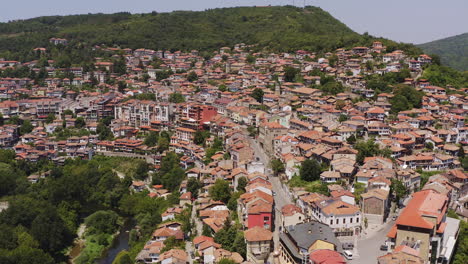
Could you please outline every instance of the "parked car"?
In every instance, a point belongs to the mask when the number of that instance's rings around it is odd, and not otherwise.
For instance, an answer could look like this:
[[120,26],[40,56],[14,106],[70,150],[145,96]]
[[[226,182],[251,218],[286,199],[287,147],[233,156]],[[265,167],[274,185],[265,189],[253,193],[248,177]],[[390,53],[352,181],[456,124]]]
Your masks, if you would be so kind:
[[380,247],[380,250],[383,251],[388,251],[388,245],[384,244],[383,243]]
[[342,252],[344,253],[343,254],[346,259],[351,260],[353,259],[353,253],[351,251],[347,250],[346,250]]
[[393,222],[394,221],[398,218],[397,217],[395,214],[392,218]]
[[342,243],[342,249],[345,250],[352,250],[354,248],[354,244],[350,242],[346,242]]

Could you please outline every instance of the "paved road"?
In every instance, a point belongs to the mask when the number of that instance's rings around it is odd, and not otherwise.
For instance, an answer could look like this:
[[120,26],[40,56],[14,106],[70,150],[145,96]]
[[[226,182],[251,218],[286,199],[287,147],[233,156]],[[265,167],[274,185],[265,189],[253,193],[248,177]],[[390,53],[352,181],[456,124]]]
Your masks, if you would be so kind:
[[395,222],[390,220],[383,225],[381,229],[377,231],[370,237],[362,240],[358,240],[357,245],[358,256],[352,260],[348,262],[351,264],[373,264],[377,263],[377,258],[388,253],[385,251],[381,251],[380,247],[387,239],[386,235],[390,230],[394,223]]

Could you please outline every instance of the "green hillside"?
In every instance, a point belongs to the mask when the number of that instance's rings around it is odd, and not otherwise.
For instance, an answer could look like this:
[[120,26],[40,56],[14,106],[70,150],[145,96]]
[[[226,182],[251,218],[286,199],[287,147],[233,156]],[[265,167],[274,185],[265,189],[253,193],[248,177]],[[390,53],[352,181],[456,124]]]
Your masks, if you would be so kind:
[[[185,50],[197,49],[202,50],[213,50],[223,46],[232,46],[237,43],[258,44],[258,48],[267,47],[274,51],[291,51],[299,49],[305,49],[315,51],[329,51],[341,47],[349,47],[353,45],[370,45],[375,39],[367,34],[359,35],[321,9],[316,7],[299,8],[290,6],[282,7],[245,7],[212,9],[200,12],[186,11],[179,11],[168,13],[156,13],[140,14],[120,13],[107,15],[101,14],[43,17],[6,23],[0,23],[0,57],[22,60],[35,59],[32,49],[36,47],[48,47],[48,38],[55,37],[68,38],[71,42],[68,49],[90,47],[97,44],[126,47],[134,49],[139,48]],[[380,39],[391,49],[403,49],[415,53],[419,51],[415,46],[408,44],[398,44],[391,41]]]
[[464,71],[468,71],[468,33],[463,34],[435,41],[419,45],[418,46],[423,49],[426,53],[439,55],[443,64],[450,66],[456,69]]

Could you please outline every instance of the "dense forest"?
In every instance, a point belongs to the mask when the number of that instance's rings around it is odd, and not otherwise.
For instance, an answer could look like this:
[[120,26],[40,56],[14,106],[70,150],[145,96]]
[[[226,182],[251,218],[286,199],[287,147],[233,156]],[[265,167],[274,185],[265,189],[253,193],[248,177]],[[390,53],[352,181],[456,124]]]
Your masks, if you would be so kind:
[[[157,50],[180,50],[187,51],[194,49],[205,51],[212,51],[224,46],[232,46],[238,43],[255,44],[254,49],[268,48],[273,51],[294,51],[300,49],[315,51],[330,51],[337,48],[363,45],[367,46],[377,39],[367,34],[360,35],[354,32],[345,25],[320,8],[314,7],[299,8],[291,6],[278,7],[247,7],[212,9],[200,12],[188,11],[177,11],[169,13],[160,13],[154,12],[146,14],[117,13],[108,15],[100,14],[43,17],[0,24],[0,57],[24,61],[35,59],[33,49],[39,47],[50,47],[48,40],[53,37],[67,38],[71,49],[75,49],[72,57],[82,58],[80,50],[98,45],[119,46],[123,48],[145,48]],[[415,54],[421,51],[411,44],[403,44],[379,38],[390,50],[402,49]]]
[[[148,167],[146,163],[126,159],[97,156],[91,160],[76,160],[68,159],[62,167],[45,160],[35,163],[16,160],[14,152],[10,150],[0,150],[0,201],[9,203],[8,208],[0,213],[0,263],[13,264],[32,264],[65,263],[68,258],[67,253],[71,247],[80,225],[84,223],[86,227],[86,248],[74,263],[90,263],[99,258],[103,250],[112,243],[113,236],[125,219],[132,219],[138,224],[138,230],[132,230],[131,234],[129,254],[134,258],[150,234],[161,220],[161,213],[171,205],[178,202],[177,194],[171,195],[168,199],[148,197],[147,192],[132,194],[129,188],[133,178],[140,178],[148,175]],[[49,176],[33,184],[27,181],[27,175],[45,173]],[[125,178],[120,179],[115,172],[116,168],[125,173]],[[175,158],[171,162],[178,163],[179,159]]]
[[443,64],[454,68],[458,70],[464,71],[468,71],[468,33],[455,36],[430,42],[425,44],[417,45],[421,48],[426,52],[431,54],[435,54],[439,55]]

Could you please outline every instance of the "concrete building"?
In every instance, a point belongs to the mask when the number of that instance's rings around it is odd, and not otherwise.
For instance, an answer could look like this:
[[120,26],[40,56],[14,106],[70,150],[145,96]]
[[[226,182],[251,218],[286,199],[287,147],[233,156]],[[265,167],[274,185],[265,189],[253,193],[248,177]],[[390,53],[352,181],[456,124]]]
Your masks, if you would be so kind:
[[256,263],[264,263],[268,257],[271,250],[271,247],[273,234],[272,232],[261,227],[256,226],[245,231],[244,235],[246,240],[247,246],[247,260]]

